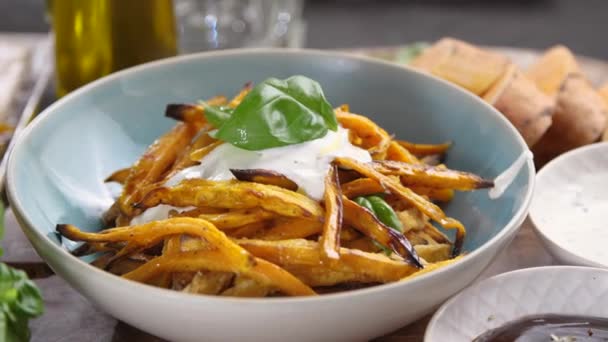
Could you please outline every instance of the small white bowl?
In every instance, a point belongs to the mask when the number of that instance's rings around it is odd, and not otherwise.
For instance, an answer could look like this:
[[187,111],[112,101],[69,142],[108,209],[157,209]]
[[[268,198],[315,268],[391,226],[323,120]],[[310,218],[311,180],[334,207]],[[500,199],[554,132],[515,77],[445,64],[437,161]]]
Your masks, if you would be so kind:
[[608,317],[608,270],[586,267],[564,266],[550,266],[524,269],[497,275],[468,288],[444,304],[433,316],[427,328],[425,335],[425,342],[451,342],[470,341],[484,332],[501,326],[506,323],[529,315],[550,314]]
[[537,185],[529,213],[531,221],[542,241],[553,256],[565,264],[599,267],[608,267],[608,143],[598,143],[573,150],[555,159],[542,168],[536,177]]

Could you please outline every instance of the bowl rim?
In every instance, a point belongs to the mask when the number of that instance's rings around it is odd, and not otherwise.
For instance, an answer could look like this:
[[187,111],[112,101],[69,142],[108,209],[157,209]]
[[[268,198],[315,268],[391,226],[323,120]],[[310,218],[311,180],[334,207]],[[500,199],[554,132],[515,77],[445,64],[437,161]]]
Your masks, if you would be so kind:
[[392,69],[396,72],[407,72],[416,74],[448,87],[483,107],[503,126],[508,130],[524,152],[529,150],[522,137],[508,119],[490,105],[474,94],[444,80],[409,66],[360,55],[345,52],[311,49],[255,48],[210,51],[168,58],[139,65],[116,72],[94,81],[79,88],[58,100],[45,109],[22,131],[9,155],[7,170],[7,194],[12,209],[23,224],[22,229],[30,231],[34,237],[29,238],[38,240],[49,249],[50,253],[65,260],[70,264],[97,276],[105,282],[122,286],[126,290],[147,291],[149,295],[161,295],[175,300],[188,299],[192,304],[214,302],[222,303],[231,302],[236,303],[290,305],[298,303],[316,303],[320,301],[342,300],[361,295],[372,295],[408,284],[421,283],[436,275],[467,266],[479,255],[484,253],[516,230],[522,223],[530,205],[535,185],[535,167],[531,158],[526,163],[528,187],[521,205],[499,232],[479,247],[462,258],[444,267],[403,282],[399,281],[360,289],[316,296],[261,298],[236,298],[184,293],[131,281],[96,268],[71,254],[62,247],[57,245],[34,226],[30,219],[25,215],[26,210],[19,197],[19,190],[15,188],[17,173],[15,169],[23,147],[38,126],[51,119],[53,114],[66,103],[96,88],[126,76],[175,64],[184,63],[195,60],[201,60],[238,55],[249,55],[260,56],[269,55],[276,56],[307,55],[311,57],[327,57],[376,65]]
[[[572,263],[590,267],[608,268],[608,264],[602,264],[587,258],[580,255],[574,250],[564,247],[553,238],[546,224],[541,224],[534,218],[533,205],[530,206],[529,217],[533,228],[540,236],[542,241],[546,244],[550,253],[558,259]],[[555,172],[562,168],[567,167],[570,163],[570,159],[576,156],[590,154],[588,153],[597,150],[604,150],[608,151],[608,141],[604,141],[583,146],[569,151],[560,155],[549,162],[543,167],[539,171],[536,176],[536,180],[540,182],[546,174],[550,174]],[[555,254],[555,250],[559,251],[560,255]],[[539,187],[535,191],[537,192],[543,188]]]
[[465,293],[474,289],[484,291],[489,287],[489,283],[497,280],[508,281],[512,279],[521,277],[531,273],[540,273],[550,271],[554,271],[562,273],[571,272],[600,273],[604,273],[608,276],[608,269],[598,267],[563,265],[550,265],[546,266],[532,267],[514,270],[499,274],[493,276],[482,280],[468,287],[448,300],[434,313],[425,330],[424,341],[432,342],[434,332],[441,323],[441,319],[446,316],[446,311],[463,297]]

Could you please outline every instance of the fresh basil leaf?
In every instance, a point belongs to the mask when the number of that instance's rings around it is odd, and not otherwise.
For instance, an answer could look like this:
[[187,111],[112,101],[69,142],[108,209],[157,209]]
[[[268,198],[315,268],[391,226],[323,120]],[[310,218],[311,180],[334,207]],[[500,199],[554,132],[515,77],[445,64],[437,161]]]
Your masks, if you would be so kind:
[[30,331],[28,325],[29,319],[34,318],[42,314],[43,310],[43,302],[40,292],[34,283],[28,279],[24,272],[9,267],[5,264],[0,262],[0,340],[13,341],[25,341],[29,340]]
[[254,87],[232,114],[229,120],[225,121],[216,134],[217,138],[241,148],[249,150],[258,150],[300,143],[320,138],[326,135],[328,129],[337,130],[338,124],[332,107],[327,101],[319,84],[315,81],[303,76],[294,76],[284,80],[271,78]]
[[418,42],[407,45],[398,51],[396,58],[396,62],[403,64],[408,64],[430,46],[427,42]]
[[[4,236],[4,221],[5,211],[4,204],[1,200],[0,203],[0,241]],[[2,256],[3,252],[3,250],[1,246],[0,247],[0,256]]]
[[204,115],[207,121],[215,127],[221,127],[226,121],[230,119],[233,109],[228,107],[221,107],[208,105],[206,102],[201,101],[200,103],[204,109]]

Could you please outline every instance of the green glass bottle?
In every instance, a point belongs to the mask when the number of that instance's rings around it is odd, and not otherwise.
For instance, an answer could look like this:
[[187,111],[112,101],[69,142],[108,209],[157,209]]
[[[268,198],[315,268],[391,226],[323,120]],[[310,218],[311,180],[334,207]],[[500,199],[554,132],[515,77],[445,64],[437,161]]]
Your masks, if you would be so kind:
[[59,97],[87,83],[117,70],[153,60],[175,55],[177,51],[177,42],[172,0],[53,0],[47,2],[52,23],[55,38],[56,88]]

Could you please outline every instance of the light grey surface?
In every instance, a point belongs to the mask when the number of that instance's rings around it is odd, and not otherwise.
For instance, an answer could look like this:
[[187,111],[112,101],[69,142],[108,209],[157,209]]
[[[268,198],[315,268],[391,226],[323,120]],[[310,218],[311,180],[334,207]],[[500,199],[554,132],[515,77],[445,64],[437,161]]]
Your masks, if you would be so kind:
[[[306,46],[316,48],[335,48],[402,44],[420,40],[432,40],[448,35],[487,45],[515,46],[542,49],[557,43],[565,44],[580,54],[608,60],[608,45],[602,42],[604,32],[608,32],[608,0],[448,0],[307,0],[304,10],[304,17],[307,22],[308,35]],[[44,19],[44,0],[0,0],[0,31],[43,31],[47,29]]]

